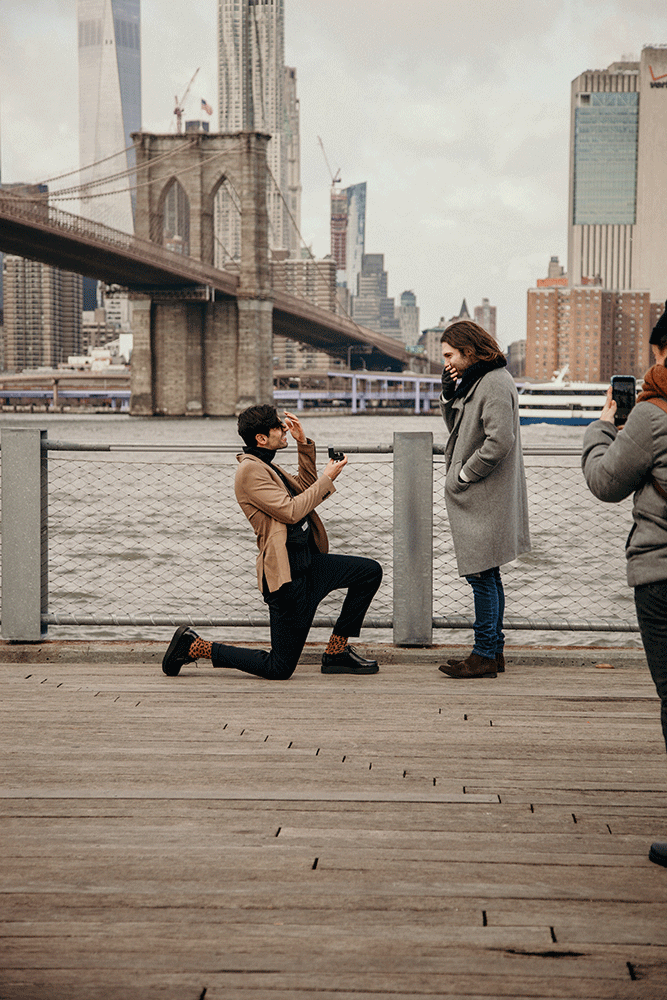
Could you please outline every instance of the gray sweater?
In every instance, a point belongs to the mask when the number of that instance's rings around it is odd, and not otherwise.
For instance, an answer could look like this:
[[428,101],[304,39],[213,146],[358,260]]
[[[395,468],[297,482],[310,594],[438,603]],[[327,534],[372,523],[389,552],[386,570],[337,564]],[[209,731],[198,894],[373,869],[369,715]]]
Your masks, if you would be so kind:
[[[447,468],[445,496],[459,575],[468,576],[509,562],[530,549],[526,484],[519,430],[518,394],[513,379],[504,367],[483,374],[462,399],[440,399],[441,413],[450,432],[445,449]],[[460,483],[459,476],[462,467],[471,483]]]
[[633,525],[626,546],[628,584],[633,587],[667,579],[667,503],[652,486],[650,479],[653,474],[662,487],[667,491],[667,413],[648,401],[639,403],[632,409],[624,428],[620,431],[611,423],[599,419],[588,426],[584,435],[582,467],[587,484],[594,495],[605,502],[618,502],[634,492]]

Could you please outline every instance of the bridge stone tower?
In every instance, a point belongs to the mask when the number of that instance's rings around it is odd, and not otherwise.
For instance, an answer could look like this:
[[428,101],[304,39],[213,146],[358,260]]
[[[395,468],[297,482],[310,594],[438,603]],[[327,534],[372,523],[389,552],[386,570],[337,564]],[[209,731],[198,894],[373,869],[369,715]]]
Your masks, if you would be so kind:
[[272,311],[266,198],[268,171],[266,155],[269,136],[260,133],[212,134],[207,133],[157,134],[134,133],[138,176],[135,235],[188,255],[210,268],[214,263],[214,205],[217,192],[225,182],[237,194],[240,205],[241,229],[240,266],[237,297],[225,297],[207,287],[204,267],[201,289],[165,290],[151,289],[133,299],[132,415],[230,416],[250,405],[273,402],[272,355]]

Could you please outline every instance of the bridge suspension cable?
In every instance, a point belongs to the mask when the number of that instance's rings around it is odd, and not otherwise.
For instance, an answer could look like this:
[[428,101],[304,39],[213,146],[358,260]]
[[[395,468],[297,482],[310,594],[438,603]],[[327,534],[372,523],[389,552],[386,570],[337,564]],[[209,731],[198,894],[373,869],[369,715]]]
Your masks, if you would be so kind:
[[134,149],[134,143],[124,149],[110,155],[100,160],[94,162],[83,167],[79,167],[73,170],[67,172],[44,180],[38,183],[46,185],[53,182],[93,168],[101,164],[116,158]]
[[[110,196],[129,191],[135,191],[141,188],[148,187],[156,182],[152,180],[147,180],[124,188],[90,194],[82,193],[89,185],[85,184],[55,192],[49,194],[50,199],[61,201],[98,198]],[[201,167],[201,162],[209,162],[228,155],[228,151],[223,151],[183,168],[171,175],[171,179],[175,179],[184,174]],[[123,176],[135,174],[139,171],[134,169],[117,175],[110,175],[95,182],[96,185],[118,179]],[[156,157],[148,166],[152,166],[160,158]],[[172,152],[163,156],[173,155]]]
[[[146,170],[155,164],[175,155],[178,152],[182,152],[182,150],[171,150],[154,158],[149,162],[137,166],[131,167],[113,174],[110,174],[66,188],[63,188],[50,193],[51,197],[55,199],[62,199],[66,195],[77,193],[92,187],[98,187],[116,180],[138,174],[143,170]],[[187,145],[191,146],[194,145],[194,140]]]

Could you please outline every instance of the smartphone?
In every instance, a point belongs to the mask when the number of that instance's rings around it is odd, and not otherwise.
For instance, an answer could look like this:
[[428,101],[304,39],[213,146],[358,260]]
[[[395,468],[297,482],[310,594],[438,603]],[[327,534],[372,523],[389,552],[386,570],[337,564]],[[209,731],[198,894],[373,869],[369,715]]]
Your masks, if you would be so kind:
[[328,452],[329,458],[334,461],[342,461],[345,457],[343,452],[336,451],[333,447],[329,447]]
[[611,381],[612,391],[612,399],[617,403],[617,409],[614,417],[614,421],[617,426],[625,424],[631,410],[635,404],[636,400],[636,379],[632,376],[619,376],[617,375],[612,377]]

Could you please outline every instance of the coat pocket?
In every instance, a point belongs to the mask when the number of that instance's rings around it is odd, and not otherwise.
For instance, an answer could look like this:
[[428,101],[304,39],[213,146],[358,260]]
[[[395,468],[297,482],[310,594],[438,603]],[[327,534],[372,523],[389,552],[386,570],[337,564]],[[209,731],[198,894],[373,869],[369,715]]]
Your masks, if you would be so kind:
[[459,473],[463,466],[463,462],[458,462],[451,467],[446,482],[446,489],[448,489],[451,494],[456,494],[464,492],[474,483],[470,482],[464,482],[460,480]]

